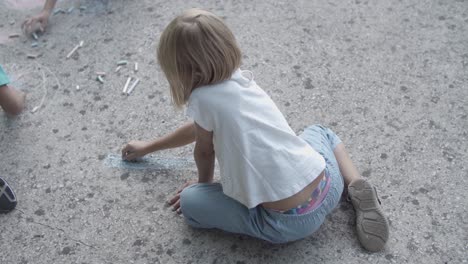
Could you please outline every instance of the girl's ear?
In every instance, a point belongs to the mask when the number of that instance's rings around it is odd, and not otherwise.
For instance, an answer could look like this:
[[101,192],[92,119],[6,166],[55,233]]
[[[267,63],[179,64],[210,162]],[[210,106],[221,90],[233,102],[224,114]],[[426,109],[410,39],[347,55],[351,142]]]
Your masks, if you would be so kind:
[[202,81],[203,76],[201,72],[199,71],[201,70],[194,70],[192,76],[192,84],[194,84],[194,88],[193,86],[192,90],[196,88],[201,84],[203,80]]

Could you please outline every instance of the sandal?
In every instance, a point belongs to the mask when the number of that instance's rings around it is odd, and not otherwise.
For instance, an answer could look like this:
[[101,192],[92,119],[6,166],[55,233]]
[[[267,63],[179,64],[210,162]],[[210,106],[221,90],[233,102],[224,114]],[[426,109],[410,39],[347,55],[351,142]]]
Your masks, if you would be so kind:
[[5,213],[7,213],[11,211],[16,207],[17,203],[16,197],[13,190],[12,189],[8,184],[6,181],[1,178],[0,179],[0,214]]
[[389,236],[389,226],[388,221],[383,212],[380,205],[380,201],[377,195],[376,189],[367,181],[362,178],[351,183],[348,188],[350,198],[356,212],[356,226],[358,239],[364,248],[373,252],[382,250],[384,248]]

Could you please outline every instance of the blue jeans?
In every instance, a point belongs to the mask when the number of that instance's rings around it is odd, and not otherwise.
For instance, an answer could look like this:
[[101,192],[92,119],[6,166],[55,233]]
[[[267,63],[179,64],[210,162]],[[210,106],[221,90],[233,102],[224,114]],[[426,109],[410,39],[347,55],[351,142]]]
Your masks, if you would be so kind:
[[331,180],[331,186],[323,201],[316,209],[301,215],[294,215],[284,214],[259,206],[250,209],[223,193],[221,183],[204,183],[192,185],[184,189],[181,194],[181,209],[187,223],[191,226],[197,228],[215,228],[230,232],[243,234],[258,238],[274,243],[284,243],[304,238],[316,232],[327,216],[338,204],[344,187],[343,179],[333,152],[335,148],[341,141],[337,135],[329,129],[319,125],[314,125],[305,129],[300,136],[325,158],[326,164],[325,173],[329,175]]

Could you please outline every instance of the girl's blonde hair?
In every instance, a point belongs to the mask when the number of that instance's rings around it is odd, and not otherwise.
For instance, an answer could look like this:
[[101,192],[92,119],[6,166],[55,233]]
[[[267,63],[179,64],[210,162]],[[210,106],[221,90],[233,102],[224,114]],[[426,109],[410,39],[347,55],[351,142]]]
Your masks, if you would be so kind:
[[166,28],[161,36],[157,54],[160,65],[169,83],[173,102],[178,107],[182,107],[187,101],[192,91],[197,87],[216,83],[230,78],[233,72],[240,67],[241,59],[241,53],[234,36],[231,31],[220,18],[210,12],[199,9],[189,9],[174,19]]

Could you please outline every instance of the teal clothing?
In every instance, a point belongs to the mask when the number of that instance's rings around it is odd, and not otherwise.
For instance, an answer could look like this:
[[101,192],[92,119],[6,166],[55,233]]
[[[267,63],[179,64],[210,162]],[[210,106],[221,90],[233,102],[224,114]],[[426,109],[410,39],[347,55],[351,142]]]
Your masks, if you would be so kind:
[[4,71],[2,67],[1,66],[0,64],[0,87],[4,85],[6,85],[10,83],[9,77],[7,75]]

